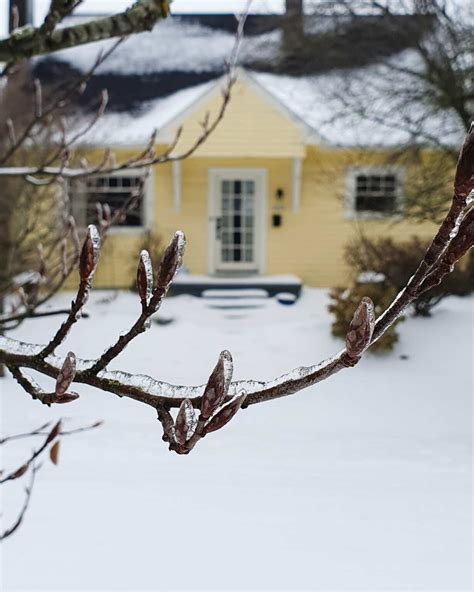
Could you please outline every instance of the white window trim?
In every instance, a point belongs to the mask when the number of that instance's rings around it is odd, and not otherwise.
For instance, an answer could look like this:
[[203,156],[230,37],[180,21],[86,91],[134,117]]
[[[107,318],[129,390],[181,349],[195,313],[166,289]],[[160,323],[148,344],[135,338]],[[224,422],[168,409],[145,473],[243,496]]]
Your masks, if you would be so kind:
[[[262,192],[262,199],[256,203],[257,222],[259,225],[259,232],[257,232],[255,244],[256,252],[256,263],[257,267],[255,271],[259,274],[265,273],[267,234],[266,230],[267,210],[267,170],[262,168],[209,168],[208,173],[208,271],[209,275],[215,275],[225,271],[218,269],[218,262],[216,258],[215,237],[215,225],[217,201],[219,198],[218,186],[220,181],[232,177],[247,179],[256,180],[261,184]],[[237,264],[234,270],[238,270]]]
[[[143,211],[143,218],[141,226],[113,226],[108,229],[107,235],[140,235],[145,233],[152,229],[153,217],[154,210],[153,203],[154,173],[151,168],[145,179],[145,183],[142,203]],[[118,176],[123,177],[142,176],[146,173],[143,168],[128,168],[123,170],[108,174],[102,174],[93,175],[98,177],[103,176]],[[78,231],[84,231],[85,227],[78,227]]]
[[[403,216],[403,208],[404,200],[403,189],[405,177],[404,168],[397,166],[367,166],[363,167],[351,167],[347,169],[346,180],[345,205],[345,218],[351,220],[384,220],[388,219],[392,220],[401,219]],[[362,211],[355,210],[356,192],[356,183],[358,175],[395,175],[396,179],[396,190],[395,199],[396,211],[393,213],[389,213]]]

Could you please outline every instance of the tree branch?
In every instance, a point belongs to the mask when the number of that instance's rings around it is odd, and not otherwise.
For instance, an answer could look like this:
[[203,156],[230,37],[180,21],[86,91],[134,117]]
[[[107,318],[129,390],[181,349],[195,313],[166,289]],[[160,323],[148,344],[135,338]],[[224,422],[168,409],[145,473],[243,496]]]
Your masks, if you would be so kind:
[[29,26],[14,30],[9,37],[0,41],[0,62],[14,63],[18,60],[77,46],[97,41],[151,30],[158,20],[166,18],[169,14],[169,0],[139,0],[122,13],[84,23],[58,29],[54,28],[57,23],[49,21],[37,29]]

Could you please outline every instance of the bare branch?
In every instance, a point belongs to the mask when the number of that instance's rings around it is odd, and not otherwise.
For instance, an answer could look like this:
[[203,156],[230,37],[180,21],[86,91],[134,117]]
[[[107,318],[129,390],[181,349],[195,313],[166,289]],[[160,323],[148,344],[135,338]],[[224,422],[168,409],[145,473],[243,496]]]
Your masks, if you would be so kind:
[[[14,30],[10,37],[0,40],[0,62],[14,63],[19,60],[46,53],[51,53],[59,50],[97,41],[151,30],[158,20],[165,18],[169,15],[169,0],[139,0],[122,13],[68,27],[54,29],[57,23],[75,8],[70,2],[65,3],[53,2],[54,5],[67,4],[67,9],[58,11],[52,5],[47,20],[38,29],[29,26]],[[55,10],[57,16],[53,16]]]

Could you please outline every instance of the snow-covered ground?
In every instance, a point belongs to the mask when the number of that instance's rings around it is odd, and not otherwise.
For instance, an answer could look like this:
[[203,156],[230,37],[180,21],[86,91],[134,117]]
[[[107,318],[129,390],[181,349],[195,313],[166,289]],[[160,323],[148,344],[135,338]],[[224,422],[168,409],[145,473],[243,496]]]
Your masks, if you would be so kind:
[[[30,510],[22,528],[2,545],[0,589],[77,590],[471,590],[471,427],[473,299],[452,298],[442,303],[432,319],[411,319],[400,325],[401,340],[392,356],[367,356],[355,370],[347,370],[301,394],[242,410],[225,429],[204,439],[187,458],[169,452],[161,441],[161,429],[151,408],[79,385],[80,401],[50,409],[33,403],[10,378],[0,381],[3,434],[26,430],[63,414],[71,427],[104,418],[105,426],[93,432],[63,439],[59,467],[46,463],[38,477]],[[298,304],[285,307],[272,300],[262,310],[210,310],[205,301],[185,296],[167,300],[162,313],[176,320],[168,325],[155,325],[116,360],[115,367],[154,375],[170,382],[197,384],[205,381],[221,349],[228,348],[234,355],[236,378],[271,378],[297,365],[314,363],[336,352],[342,344],[330,336],[326,292],[306,289]],[[139,309],[137,295],[121,292],[113,303],[104,303],[105,292],[95,292],[89,305],[91,316],[74,327],[68,346],[83,358],[97,355],[120,331],[127,328]],[[13,336],[42,342],[60,319],[52,317],[24,324]],[[4,492],[2,519],[13,517],[21,502],[13,483]],[[3,445],[3,464],[10,466],[32,443]],[[57,302],[67,302],[71,295],[62,295]]]

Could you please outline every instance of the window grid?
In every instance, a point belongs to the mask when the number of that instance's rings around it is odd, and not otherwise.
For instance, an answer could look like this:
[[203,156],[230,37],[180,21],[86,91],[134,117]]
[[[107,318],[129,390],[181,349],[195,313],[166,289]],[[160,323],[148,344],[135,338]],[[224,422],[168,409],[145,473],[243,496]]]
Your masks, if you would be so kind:
[[357,174],[356,179],[354,208],[356,212],[361,212],[387,214],[391,214],[396,211],[397,203],[397,190],[398,181],[395,173],[387,173],[385,174]]
[[222,180],[221,185],[222,208],[221,249],[221,260],[226,263],[239,262],[250,263],[254,261],[254,202],[255,184],[253,180]]

